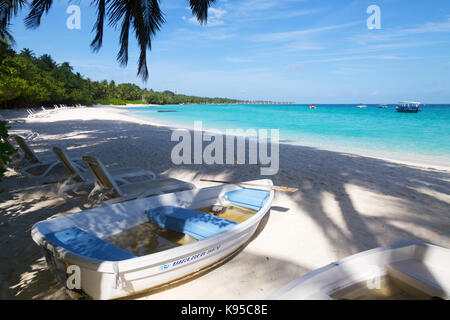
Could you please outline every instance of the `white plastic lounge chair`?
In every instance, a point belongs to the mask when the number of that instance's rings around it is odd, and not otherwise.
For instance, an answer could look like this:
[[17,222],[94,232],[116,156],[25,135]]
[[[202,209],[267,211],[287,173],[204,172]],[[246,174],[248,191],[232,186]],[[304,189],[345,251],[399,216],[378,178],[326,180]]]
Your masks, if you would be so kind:
[[[2,137],[2,141],[5,142],[10,145],[10,147],[14,150],[16,150],[16,153],[10,157],[11,161],[7,164],[1,163],[1,165],[5,168],[9,170],[15,171],[19,171],[20,166],[24,159],[24,156],[22,152],[14,147],[12,143],[7,139],[3,139]],[[14,136],[9,136],[12,137]]]
[[27,109],[28,116],[27,117],[27,118],[32,119],[37,117],[37,113],[36,113],[32,110],[31,109]]
[[0,138],[0,141],[7,144],[14,150],[16,150],[16,153],[9,157],[11,161],[6,164],[0,159],[0,166],[7,170],[14,171],[16,171],[17,166],[21,161],[23,157],[23,155],[12,145],[8,139]]
[[52,114],[54,110],[46,109],[43,105],[41,108],[42,112],[41,110],[40,115],[44,116],[48,116]]
[[[17,164],[16,168],[25,176],[31,178],[41,178],[47,176],[52,170],[56,165],[60,164],[59,160],[53,156],[51,157],[38,157],[21,136],[15,135],[10,138],[14,139],[19,146],[22,151],[22,157],[21,162]],[[82,160],[78,157],[76,158],[72,157],[72,161],[75,161],[82,164]],[[29,171],[36,171],[40,173],[32,173]]]
[[33,141],[39,139],[39,133],[32,130],[30,130],[25,136],[21,136],[25,138],[24,139]]
[[49,115],[49,111],[42,107],[42,111],[37,111],[33,108],[31,109],[27,109],[28,114],[27,118],[30,119],[41,118]]
[[5,121],[9,124],[7,125],[14,124],[20,124],[24,122],[23,120],[14,120],[8,119],[10,120],[5,119],[1,114],[0,116],[0,121]]
[[[53,150],[56,156],[63,165],[66,170],[68,175],[64,181],[58,186],[58,194],[63,198],[67,200],[66,193],[71,190],[76,191],[79,187],[86,186],[94,186],[94,179],[86,167],[71,160],[70,158],[62,148],[58,147],[53,147]],[[150,180],[156,179],[156,175],[152,171],[146,170],[141,170],[134,168],[122,168],[118,169],[110,169],[109,172],[116,183],[121,184],[131,183],[134,177],[141,177]]]
[[82,158],[95,180],[95,186],[88,198],[93,203],[100,203],[109,204],[141,198],[187,190],[195,189],[194,184],[171,178],[166,178],[155,180],[145,181],[125,184],[119,187],[103,164],[97,159],[93,157],[84,156]]

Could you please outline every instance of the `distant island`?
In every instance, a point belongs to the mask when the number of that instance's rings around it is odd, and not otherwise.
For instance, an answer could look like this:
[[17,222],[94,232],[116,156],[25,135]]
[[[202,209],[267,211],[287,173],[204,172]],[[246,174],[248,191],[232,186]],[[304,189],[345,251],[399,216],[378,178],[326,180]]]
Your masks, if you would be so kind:
[[73,71],[73,67],[67,62],[59,64],[54,61],[50,55],[45,54],[38,57],[29,49],[24,49],[17,53],[8,44],[0,42],[0,109],[48,106],[58,104],[107,105],[152,104],[164,105],[171,104],[235,104],[239,103],[248,104],[278,104],[282,102],[264,101],[252,101],[215,97],[214,98],[193,96],[178,94],[168,90],[160,92],[140,87],[132,83],[125,83],[117,84],[113,81],[95,81],[84,77],[79,73]]

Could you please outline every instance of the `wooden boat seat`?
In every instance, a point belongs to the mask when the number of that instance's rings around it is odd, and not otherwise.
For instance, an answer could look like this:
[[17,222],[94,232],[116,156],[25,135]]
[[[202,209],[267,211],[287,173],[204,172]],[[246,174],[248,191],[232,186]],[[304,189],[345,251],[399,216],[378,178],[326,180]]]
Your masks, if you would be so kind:
[[189,210],[184,208],[172,206],[165,206],[146,211],[149,220],[161,226],[159,227],[187,234],[195,239],[200,240],[216,235],[237,224],[236,222],[231,221],[202,212]]
[[386,267],[389,275],[431,296],[440,297],[446,299],[450,299],[450,274],[448,270],[428,264],[426,265],[417,260],[410,259],[394,263]]
[[225,193],[226,198],[233,204],[246,208],[258,211],[262,208],[269,197],[270,196],[270,192],[266,190],[244,188],[236,190]]
[[86,232],[75,227],[71,228],[45,235],[48,240],[54,244],[76,254],[94,259],[108,261],[119,261],[137,257],[132,254],[97,237],[92,234]]

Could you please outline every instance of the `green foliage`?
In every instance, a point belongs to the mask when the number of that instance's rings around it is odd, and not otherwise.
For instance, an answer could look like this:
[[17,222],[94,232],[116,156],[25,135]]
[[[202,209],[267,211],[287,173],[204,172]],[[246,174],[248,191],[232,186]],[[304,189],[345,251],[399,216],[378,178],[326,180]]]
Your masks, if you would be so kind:
[[48,55],[43,55],[37,59],[30,50],[25,49],[18,55],[11,49],[0,52],[0,108],[7,108],[28,107],[58,104],[72,104],[76,103],[87,104],[93,104],[94,98],[89,89],[89,85],[88,80],[84,79],[78,74],[74,74],[70,65],[66,62],[59,65]]
[[180,94],[175,94],[170,91],[157,92],[150,90],[145,93],[144,97],[147,102],[153,104],[202,104],[217,104],[234,103],[238,103],[240,100],[221,98],[212,98],[191,96]]
[[146,102],[141,100],[126,100],[115,98],[112,98],[108,99],[102,99],[96,100],[96,104],[107,105],[118,105],[137,104],[146,104]]
[[8,45],[0,43],[0,108],[11,108],[51,106],[58,104],[76,104],[91,105],[96,104],[113,105],[142,104],[146,102],[154,104],[173,104],[190,103],[195,104],[208,103],[235,103],[239,101],[230,99],[198,97],[176,94],[168,90],[161,92],[145,89],[131,83],[124,83],[116,85],[115,81],[92,81],[83,77],[78,73],[74,73],[72,66],[67,61],[59,64],[54,61],[50,55],[45,54],[37,58],[31,50],[25,48],[19,54],[12,50]]
[[7,138],[9,137],[8,133],[8,129],[10,129],[11,128],[7,126],[7,121],[0,121],[0,182],[6,170],[5,165],[7,165],[10,161],[11,163],[11,156],[13,156],[16,152],[12,146],[7,142]]

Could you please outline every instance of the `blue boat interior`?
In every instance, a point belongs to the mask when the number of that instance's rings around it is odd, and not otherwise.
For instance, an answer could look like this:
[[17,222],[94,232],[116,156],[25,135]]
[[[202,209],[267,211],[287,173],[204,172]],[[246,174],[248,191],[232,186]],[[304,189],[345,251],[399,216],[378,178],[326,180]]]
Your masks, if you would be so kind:
[[108,261],[119,261],[134,258],[136,257],[132,254],[93,235],[75,227],[44,235],[48,240],[54,244],[79,255],[99,260]]
[[258,211],[264,206],[269,197],[270,193],[269,191],[256,189],[243,188],[225,193],[226,198],[233,204],[246,208]]
[[[191,210],[179,207],[169,206],[165,206],[146,211],[149,220],[159,225],[160,227],[186,234],[198,240],[201,240],[213,236],[226,230],[238,223],[203,212]],[[257,211],[261,209],[269,197],[270,191],[244,188],[225,193],[225,196],[232,204]]]
[[[145,213],[149,221],[155,223],[162,228],[186,234],[198,240],[201,240],[218,234],[238,224],[237,222],[232,221],[204,212],[191,210],[179,207],[171,206],[165,206],[145,211]],[[69,251],[79,255],[99,260],[108,261],[119,261],[134,258],[137,256],[76,227],[72,227],[64,230],[47,234],[44,236],[52,243]],[[232,204],[257,211],[261,209],[269,198],[270,192],[265,190],[249,189],[245,188],[229,192],[224,195]]]
[[215,235],[226,230],[238,223],[231,221],[203,212],[195,211],[173,206],[165,206],[146,211],[149,220],[157,224],[162,228],[165,228],[174,231],[186,234],[198,240],[201,240]]

